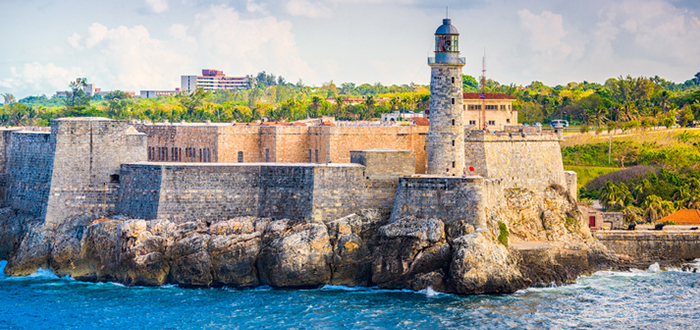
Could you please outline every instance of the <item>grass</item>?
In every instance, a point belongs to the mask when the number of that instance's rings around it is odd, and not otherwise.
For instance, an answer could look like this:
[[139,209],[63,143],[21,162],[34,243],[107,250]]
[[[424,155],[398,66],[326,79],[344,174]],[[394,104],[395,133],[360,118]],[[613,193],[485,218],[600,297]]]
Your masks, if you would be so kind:
[[599,176],[603,175],[620,170],[622,168],[614,167],[605,167],[583,166],[578,166],[568,165],[563,167],[567,171],[573,171],[577,173],[577,191],[579,190],[589,182]]

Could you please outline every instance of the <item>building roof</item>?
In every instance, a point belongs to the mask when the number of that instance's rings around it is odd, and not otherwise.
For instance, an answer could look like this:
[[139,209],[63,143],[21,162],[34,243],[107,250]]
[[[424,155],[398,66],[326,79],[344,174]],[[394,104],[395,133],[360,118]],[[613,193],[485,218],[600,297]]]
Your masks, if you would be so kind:
[[484,99],[501,99],[514,100],[518,99],[514,97],[506,94],[500,93],[469,93],[465,92],[464,94],[463,92],[463,99],[482,99],[481,95],[483,94],[485,96]]
[[661,222],[671,221],[678,224],[700,224],[700,211],[693,209],[681,209],[667,216],[656,221]]
[[441,34],[458,35],[459,33],[457,29],[452,25],[451,24],[451,19],[445,18],[447,19],[443,19],[443,25],[442,25],[436,30],[435,34]]
[[420,126],[429,126],[429,120],[428,118],[418,117],[413,117],[411,118],[415,125]]

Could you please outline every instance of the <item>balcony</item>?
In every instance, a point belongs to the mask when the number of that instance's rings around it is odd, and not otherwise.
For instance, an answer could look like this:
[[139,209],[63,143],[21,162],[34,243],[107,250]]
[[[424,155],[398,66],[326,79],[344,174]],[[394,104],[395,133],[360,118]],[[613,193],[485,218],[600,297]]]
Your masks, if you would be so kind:
[[442,63],[445,64],[466,64],[466,58],[462,57],[441,57],[437,59],[435,58],[437,57],[428,57],[428,64]]

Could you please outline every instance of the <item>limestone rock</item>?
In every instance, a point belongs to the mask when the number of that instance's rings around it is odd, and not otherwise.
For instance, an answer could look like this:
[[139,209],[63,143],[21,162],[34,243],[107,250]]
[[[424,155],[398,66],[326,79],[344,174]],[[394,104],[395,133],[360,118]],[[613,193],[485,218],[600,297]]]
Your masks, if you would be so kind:
[[451,285],[457,293],[468,294],[503,293],[511,293],[523,288],[525,284],[517,266],[517,258],[512,257],[507,248],[486,237],[484,231],[476,231],[470,234],[462,236],[454,241],[454,251],[449,273]]
[[10,208],[0,209],[0,260],[9,260],[11,256],[13,256],[19,248],[25,233],[24,224],[27,220],[31,218],[30,216],[23,214],[18,214]]
[[257,265],[262,283],[277,287],[313,287],[328,283],[331,276],[331,272],[329,264],[332,250],[326,226],[320,223],[299,222],[285,219],[268,223],[263,238],[263,247]]
[[385,225],[389,219],[389,214],[375,209],[367,209],[355,214],[327,223],[328,230],[333,251],[333,256],[331,264],[332,272],[331,284],[350,286],[366,286],[370,284],[371,280],[372,254],[377,242],[377,232],[381,226]]
[[82,246],[82,240],[87,227],[91,225],[96,216],[89,213],[74,218],[68,219],[59,225],[54,238],[53,243],[50,261],[51,270],[58,276],[75,275],[81,275],[92,272],[92,268],[84,257]]
[[101,281],[124,282],[127,276],[126,271],[120,267],[120,248],[118,244],[118,227],[121,222],[120,220],[109,220],[88,226],[82,242],[82,256],[85,264],[89,267],[81,268],[79,272],[72,272],[71,275],[75,279],[83,281]]
[[270,219],[260,219],[252,217],[243,217],[211,224],[209,231],[213,235],[209,243],[208,250],[211,257],[214,282],[220,285],[227,285],[241,287],[256,286],[260,284],[257,274],[256,262],[261,250],[264,226],[268,224]]
[[5,269],[6,274],[12,276],[24,276],[29,275],[35,272],[40,268],[45,269],[49,269],[49,262],[51,251],[53,238],[55,234],[55,227],[39,221],[33,221],[26,224],[26,230],[19,246],[15,254],[9,259]]
[[[165,256],[168,242],[167,237],[168,232],[167,228],[172,228],[167,221],[158,221],[128,220],[121,223],[118,228],[121,251],[121,264],[127,271],[126,285],[136,285],[155,286],[164,284],[167,280],[170,269],[170,265],[169,261]],[[149,230],[153,230],[160,235],[155,235]]]
[[207,249],[210,238],[209,234],[200,234],[195,232],[176,241],[166,249],[166,257],[170,262],[170,268],[169,279],[171,283],[179,284],[185,286],[209,286],[213,281],[211,269],[212,265]]
[[373,256],[373,270],[372,281],[380,287],[387,288],[401,288],[406,287],[406,283],[414,277],[447,268],[450,259],[451,249],[445,240],[444,224],[440,219],[420,219],[410,216],[396,220],[396,221],[380,228],[378,235],[380,240]]

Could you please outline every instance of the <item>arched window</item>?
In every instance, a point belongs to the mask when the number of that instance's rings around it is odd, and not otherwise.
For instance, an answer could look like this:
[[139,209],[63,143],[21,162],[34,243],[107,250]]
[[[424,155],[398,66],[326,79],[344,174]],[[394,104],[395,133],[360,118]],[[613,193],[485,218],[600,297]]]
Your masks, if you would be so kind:
[[243,151],[239,151],[238,154],[238,161],[239,163],[243,163],[244,161],[244,156]]

